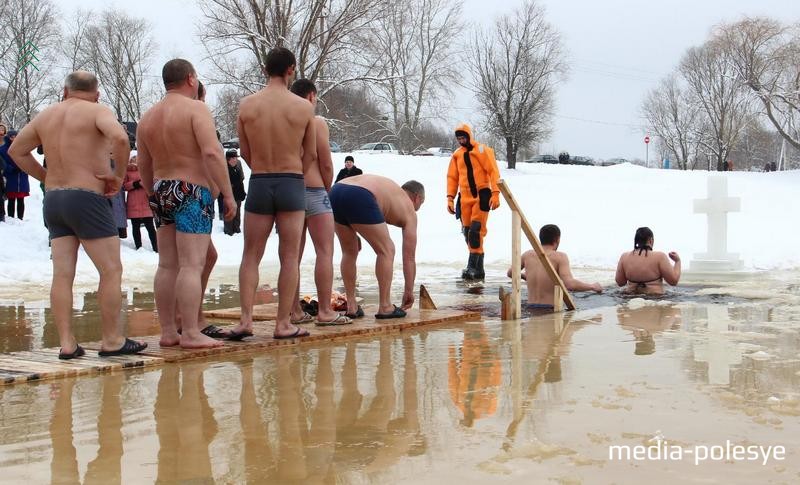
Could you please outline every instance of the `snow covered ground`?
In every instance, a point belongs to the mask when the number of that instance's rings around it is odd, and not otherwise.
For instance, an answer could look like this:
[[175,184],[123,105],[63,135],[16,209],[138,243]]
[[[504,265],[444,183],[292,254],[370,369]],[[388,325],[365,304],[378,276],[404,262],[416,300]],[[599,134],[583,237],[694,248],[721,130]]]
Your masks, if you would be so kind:
[[[706,250],[706,216],[692,214],[693,199],[706,198],[707,171],[690,172],[650,170],[635,166],[593,167],[532,164],[519,164],[517,170],[501,169],[501,176],[507,181],[535,230],[547,223],[557,223],[562,229],[562,250],[567,251],[575,267],[614,268],[621,252],[632,248],[635,228],[646,225],[654,229],[656,250],[678,251],[687,266],[692,254]],[[738,172],[719,174],[729,178],[729,194],[742,197],[742,211],[729,217],[729,251],[738,252],[750,269],[790,269],[800,267],[799,230],[794,219],[800,211],[800,200],[797,189],[800,184],[800,172],[755,173]],[[466,253],[458,222],[446,212],[446,172],[449,158],[384,155],[358,155],[355,164],[366,172],[387,176],[401,184],[413,178],[426,186],[426,202],[420,211],[418,263],[464,265]],[[26,199],[26,221],[10,220],[0,226],[0,285],[6,289],[23,286],[48,286],[51,275],[47,234],[41,220],[42,192],[32,183],[33,195]],[[486,263],[504,264],[510,260],[510,212],[503,200],[501,208],[491,214],[486,245]],[[122,258],[125,270],[124,281],[152,281],[158,256],[151,252],[146,234],[143,229],[144,249],[135,252],[131,236],[122,242]],[[212,238],[220,253],[218,266],[233,268],[239,265],[243,241],[241,235],[230,237],[223,234],[221,222],[216,221]],[[97,277],[91,262],[82,253],[76,277],[76,286],[96,285]],[[272,272],[277,265],[277,240],[271,237],[261,270]],[[358,263],[365,266],[373,265],[374,255],[366,245]],[[335,171],[342,167],[345,153],[334,154]],[[391,230],[399,249],[402,234],[396,228]],[[313,260],[313,250],[307,249],[304,264]]]

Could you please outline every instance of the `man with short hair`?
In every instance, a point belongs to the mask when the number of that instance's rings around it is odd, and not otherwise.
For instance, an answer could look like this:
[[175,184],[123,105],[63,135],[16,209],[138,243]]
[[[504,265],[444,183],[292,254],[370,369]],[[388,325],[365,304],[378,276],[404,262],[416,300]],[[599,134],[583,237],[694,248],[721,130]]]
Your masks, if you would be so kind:
[[[160,346],[179,346],[190,349],[217,347],[223,344],[200,332],[198,325],[198,315],[202,301],[202,275],[210,242],[216,192],[221,191],[225,205],[225,218],[230,219],[235,214],[235,205],[224,159],[216,139],[213,118],[207,106],[198,99],[198,81],[196,72],[191,63],[183,59],[174,59],[167,62],[162,69],[162,77],[167,94],[141,117],[137,131],[139,167],[143,185],[152,197],[151,203],[156,217],[161,222],[158,231],[159,263],[154,282],[155,299],[162,331]],[[180,335],[176,323],[176,301],[182,321]]]
[[290,318],[299,276],[299,247],[305,221],[306,202],[303,172],[316,161],[317,154],[314,109],[309,102],[291,93],[288,88],[289,80],[294,76],[296,60],[293,54],[286,48],[279,47],[269,50],[266,61],[267,86],[255,94],[246,97],[241,101],[237,123],[241,155],[251,170],[244,220],[244,248],[239,274],[241,309],[240,325],[231,330],[230,339],[239,340],[252,335],[254,301],[259,278],[259,265],[274,223],[278,226],[280,270],[278,285],[278,310],[273,337],[279,339],[302,337],[309,335],[307,331],[291,323]]
[[[99,104],[98,78],[86,71],[76,71],[67,76],[63,92],[63,101],[49,107],[37,115],[19,134],[8,152],[22,170],[45,183],[43,210],[52,245],[53,276],[50,296],[51,307],[58,332],[61,349],[58,358],[67,360],[85,355],[85,351],[77,342],[71,330],[72,291],[79,246],[83,246],[99,273],[98,295],[102,322],[102,341],[99,356],[134,354],[145,349],[148,345],[125,338],[120,331],[121,281],[120,241],[107,197],[116,194],[121,186],[127,163],[118,162],[112,174],[109,164],[109,146],[113,160],[128,161],[130,148],[127,135],[109,108]],[[49,165],[46,169],[37,162],[30,152],[42,144]]]
[[[554,290],[555,284],[545,269],[538,256],[532,249],[522,254],[521,259],[523,273],[522,278],[527,281],[528,291],[528,309],[540,312],[552,312],[554,307]],[[557,225],[547,224],[540,229],[539,238],[545,254],[556,272],[560,277],[569,291],[593,291],[597,293],[602,293],[603,289],[599,283],[585,283],[575,278],[572,274],[568,257],[566,253],[557,251],[560,244],[561,232]],[[507,275],[511,277],[513,269],[509,268]]]
[[[346,316],[353,318],[363,317],[364,313],[355,301],[356,264],[358,253],[358,234],[365,238],[377,255],[375,270],[379,289],[379,307],[376,319],[401,318],[406,316],[406,311],[414,304],[414,286],[416,270],[415,257],[417,234],[417,212],[426,199],[423,185],[416,181],[408,181],[401,187],[388,178],[375,175],[361,175],[348,178],[335,185],[330,194],[337,234],[342,250],[341,271],[345,286],[348,309]],[[403,239],[402,254],[405,285],[401,307],[392,304],[390,295],[395,247],[388,230],[388,224],[402,228]]]
[[337,183],[346,178],[363,174],[363,171],[354,165],[354,160],[353,156],[349,155],[345,157],[345,168],[341,169],[338,174],[336,180]]
[[[332,184],[333,169],[329,141],[329,131],[325,119],[318,116],[314,119],[316,136],[317,160],[304,168],[306,210],[305,214],[307,227],[313,243],[316,255],[314,278],[317,291],[318,309],[316,325],[321,326],[341,325],[352,323],[351,319],[334,311],[331,306],[331,300],[333,280],[333,255],[334,221],[328,193]],[[291,88],[293,93],[307,100],[316,108],[317,98],[317,90],[312,81],[305,79],[299,79],[294,82]],[[291,321],[295,324],[310,322],[313,318],[301,309],[299,302],[299,277],[298,289],[295,297]],[[301,238],[298,265],[301,260],[305,243],[305,227]]]

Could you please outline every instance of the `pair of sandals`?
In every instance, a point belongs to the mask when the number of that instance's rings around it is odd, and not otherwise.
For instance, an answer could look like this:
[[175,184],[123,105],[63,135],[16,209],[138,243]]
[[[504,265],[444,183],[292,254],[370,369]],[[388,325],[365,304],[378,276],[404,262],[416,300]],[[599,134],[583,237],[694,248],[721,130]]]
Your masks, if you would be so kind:
[[[316,325],[321,327],[330,326],[338,326],[351,324],[354,317],[343,314],[339,314],[332,320],[320,320],[317,316]],[[314,322],[315,318],[309,313],[304,311],[303,315],[299,318],[290,320],[290,324],[296,325],[310,323]],[[363,312],[362,310],[361,316],[363,316]]]
[[[137,354],[146,349],[148,345],[144,343],[137,342],[130,339],[126,338],[124,344],[119,349],[110,351],[101,350],[97,352],[100,357],[108,357]],[[67,353],[60,351],[58,357],[61,360],[69,360],[81,357],[85,355],[85,350],[79,345],[77,345],[75,351]]]
[[[402,309],[396,305],[393,305],[394,307],[393,311],[389,313],[378,313],[373,316],[377,319],[383,319],[402,318],[407,316],[407,313]],[[345,316],[351,319],[363,318],[365,314],[361,306],[359,305],[356,312],[352,313],[345,313]]]

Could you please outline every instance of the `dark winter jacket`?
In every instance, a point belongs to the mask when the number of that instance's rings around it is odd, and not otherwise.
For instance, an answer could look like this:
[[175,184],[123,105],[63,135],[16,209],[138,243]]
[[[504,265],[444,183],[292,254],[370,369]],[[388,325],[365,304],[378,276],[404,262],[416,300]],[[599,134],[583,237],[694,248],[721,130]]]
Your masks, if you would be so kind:
[[341,169],[337,176],[335,182],[339,182],[341,180],[346,178],[363,174],[363,171],[354,165],[350,171],[346,168]]
[[244,187],[244,176],[241,162],[237,162],[236,166],[232,166],[226,162],[230,181],[234,198],[237,201],[244,201],[246,197],[246,193]]
[[14,161],[8,154],[8,150],[11,144],[11,137],[17,133],[11,130],[4,138],[5,144],[0,147],[0,158],[6,163],[3,171],[6,181],[5,193],[10,193],[17,192],[26,193],[30,192],[29,178],[28,174],[20,170]]

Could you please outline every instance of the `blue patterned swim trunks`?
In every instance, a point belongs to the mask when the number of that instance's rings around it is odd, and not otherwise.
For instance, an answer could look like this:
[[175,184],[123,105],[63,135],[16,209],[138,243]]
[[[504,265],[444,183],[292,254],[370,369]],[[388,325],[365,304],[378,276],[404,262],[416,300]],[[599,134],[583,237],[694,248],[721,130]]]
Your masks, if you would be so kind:
[[154,183],[154,195],[149,202],[157,223],[161,225],[176,224],[176,231],[192,234],[210,234],[212,229],[212,223],[214,216],[214,207],[212,194],[208,188],[194,184],[177,180],[160,180]]

